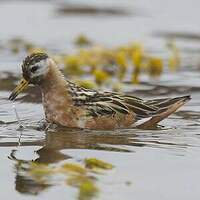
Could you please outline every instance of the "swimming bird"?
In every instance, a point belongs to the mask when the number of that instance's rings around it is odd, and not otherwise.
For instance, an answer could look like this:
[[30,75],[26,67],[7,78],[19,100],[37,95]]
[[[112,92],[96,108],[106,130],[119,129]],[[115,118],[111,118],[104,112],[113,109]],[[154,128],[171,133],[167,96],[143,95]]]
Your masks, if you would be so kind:
[[49,57],[46,53],[33,53],[24,59],[22,66],[23,77],[18,86],[14,89],[9,98],[10,100],[14,100],[20,92],[22,92],[29,84],[38,85],[42,93],[42,102],[47,122],[69,127],[79,128],[98,129],[106,130],[118,128],[128,128],[133,127],[146,128],[150,128],[154,126],[174,112],[180,107],[190,100],[190,96],[185,96],[173,98],[169,98],[148,100],[144,100],[134,96],[111,92],[104,92],[80,87],[70,81],[66,80],[64,76],[53,59]]

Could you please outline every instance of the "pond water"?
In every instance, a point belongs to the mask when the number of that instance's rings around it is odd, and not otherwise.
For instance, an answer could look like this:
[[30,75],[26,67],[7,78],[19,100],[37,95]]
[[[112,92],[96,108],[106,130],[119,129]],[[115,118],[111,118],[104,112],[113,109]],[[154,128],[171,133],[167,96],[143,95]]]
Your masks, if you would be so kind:
[[[85,15],[59,14],[55,12],[64,4],[57,3],[35,2],[1,2],[0,13],[1,34],[0,39],[2,43],[10,38],[18,36],[44,46],[53,52],[69,51],[73,48],[71,42],[77,33],[85,33],[97,41],[107,45],[118,45],[131,40],[140,40],[145,43],[153,50],[158,51],[166,41],[161,37],[154,37],[153,33],[167,36],[165,32],[183,33],[184,37],[176,38],[181,47],[193,51],[187,55],[194,63],[192,68],[186,63],[184,67],[176,73],[172,74],[165,72],[158,81],[145,78],[141,85],[129,86],[134,95],[146,98],[152,98],[191,94],[192,100],[179,110],[161,123],[162,127],[152,130],[127,129],[112,131],[95,131],[57,128],[44,131],[39,129],[38,123],[44,118],[43,110],[37,88],[30,88],[27,93],[20,96],[15,104],[20,118],[25,128],[20,130],[11,102],[7,99],[17,80],[17,76],[22,72],[19,66],[25,54],[21,53],[14,55],[9,50],[1,50],[0,55],[0,159],[1,166],[0,171],[0,199],[13,199],[17,200],[30,199],[47,200],[64,199],[99,199],[104,200],[141,199],[167,200],[171,199],[194,200],[199,199],[200,161],[200,72],[198,66],[200,59],[199,53],[200,47],[200,40],[196,36],[200,33],[199,18],[199,1],[195,0],[184,2],[180,0],[172,0],[166,1],[152,0],[151,4],[146,0],[136,1],[121,1],[117,3],[118,8],[123,3],[124,9],[129,9],[133,14],[123,16],[111,15],[106,16],[99,14],[94,16],[90,14]],[[31,161],[56,167],[68,162],[82,164],[85,158],[97,158],[113,165],[113,169],[94,174],[99,192],[95,197],[87,197],[81,196],[77,188],[66,184],[66,178],[56,174],[51,180],[44,181],[39,178],[35,180],[24,165],[29,165]],[[107,6],[113,5],[113,1],[109,1],[109,5],[102,1]],[[188,39],[189,34],[194,37]],[[98,5],[103,5],[98,0]],[[6,80],[10,80],[7,85]]]

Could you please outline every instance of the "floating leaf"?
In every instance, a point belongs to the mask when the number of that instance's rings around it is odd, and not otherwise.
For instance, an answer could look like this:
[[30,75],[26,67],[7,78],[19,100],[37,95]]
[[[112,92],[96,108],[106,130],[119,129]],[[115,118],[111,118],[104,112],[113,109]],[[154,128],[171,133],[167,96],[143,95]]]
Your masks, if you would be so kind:
[[132,62],[134,66],[141,67],[142,66],[143,56],[144,58],[144,53],[142,49],[140,48],[136,48],[132,53]]
[[64,62],[66,67],[65,66],[65,71],[67,74],[74,75],[81,75],[83,72],[81,68],[80,69],[81,64],[80,59],[78,56],[79,55],[69,55],[64,58]]
[[94,183],[95,182],[90,181],[86,181],[84,182],[80,185],[79,192],[79,200],[90,200],[97,196],[99,190],[98,189]]
[[160,58],[154,57],[150,57],[148,61],[147,67],[148,65],[149,74],[153,77],[160,76],[163,70],[163,60]]
[[97,88],[97,86],[93,81],[87,80],[76,80],[78,81],[74,81],[80,86],[88,89],[92,89]]
[[125,68],[126,69],[128,65],[127,61],[126,52],[122,51],[120,51],[116,53],[116,64],[122,68]]
[[126,53],[125,51],[120,51],[116,53],[116,63],[119,67],[118,74],[119,79],[122,80],[124,77],[125,76],[128,65]]
[[96,179],[94,177],[82,175],[77,175],[75,176],[71,176],[67,179],[66,184],[71,186],[73,187],[77,187],[79,190],[79,195],[78,199],[81,200],[89,200],[96,196],[99,191],[96,185],[95,184]]
[[77,38],[76,37],[74,43],[78,46],[83,46],[90,45],[92,43],[90,39],[85,35],[84,34],[80,34]]
[[84,160],[85,164],[85,166],[88,168],[92,168],[90,169],[94,168],[98,168],[107,170],[112,169],[113,169],[113,165],[109,163],[103,161],[95,158],[88,158]]
[[84,174],[88,173],[87,172],[87,170],[85,168],[78,164],[72,163],[67,163],[63,165],[62,165],[60,169],[59,170],[60,172],[67,173]]
[[132,74],[131,81],[133,84],[138,84],[139,82],[139,77],[141,70],[139,66],[135,66]]
[[96,178],[95,178],[91,176],[78,174],[79,175],[73,175],[69,176],[67,180],[66,181],[67,184],[74,187],[80,187],[81,185],[82,184],[87,181],[96,181]]
[[34,163],[32,163],[34,162],[30,163],[29,170],[29,174],[33,177],[37,179],[40,179],[45,178],[55,173],[55,172],[54,168],[53,168],[49,166],[44,164]]
[[104,83],[102,82],[105,82],[107,79],[108,81],[109,76],[105,71],[98,69],[100,70],[96,70],[92,73],[94,74],[96,83],[100,85]]

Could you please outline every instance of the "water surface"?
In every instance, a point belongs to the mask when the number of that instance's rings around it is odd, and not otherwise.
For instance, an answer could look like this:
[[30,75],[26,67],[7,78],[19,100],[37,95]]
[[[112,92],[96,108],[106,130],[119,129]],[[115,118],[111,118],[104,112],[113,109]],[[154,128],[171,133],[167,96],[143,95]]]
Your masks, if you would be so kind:
[[[142,0],[133,2],[125,1],[129,10],[139,9],[140,12],[135,12],[131,15],[119,16],[109,16],[105,17],[100,15],[95,16],[63,15],[56,14],[60,4],[35,2],[14,2],[10,3],[2,2],[0,9],[0,23],[8,25],[2,28],[1,37],[2,43],[13,37],[20,36],[44,46],[52,52],[70,51],[72,47],[71,40],[78,33],[84,32],[98,41],[107,45],[116,45],[133,40],[141,40],[149,45],[150,49],[158,52],[166,40],[159,36],[154,37],[152,33],[166,32],[184,32],[185,37],[177,37],[177,41],[183,49],[193,51],[186,51],[187,61],[181,70],[174,74],[164,73],[158,82],[145,77],[140,86],[128,86],[130,93],[146,98],[155,98],[191,94],[193,99],[177,112],[161,123],[159,128],[154,130],[146,130],[128,129],[112,131],[96,131],[56,128],[45,131],[38,129],[38,124],[44,117],[38,89],[30,88],[27,93],[21,95],[16,102],[16,107],[21,120],[25,127],[22,131],[19,128],[11,102],[7,100],[11,90],[16,84],[20,70],[19,65],[26,53],[14,55],[6,49],[0,52],[0,72],[1,76],[0,95],[0,182],[1,186],[0,199],[14,199],[18,200],[29,199],[42,199],[55,200],[59,194],[59,199],[78,199],[78,190],[74,187],[70,187],[59,176],[55,176],[53,182],[41,183],[35,182],[30,175],[21,165],[31,161],[52,166],[58,166],[65,162],[82,163],[85,158],[97,158],[112,164],[114,168],[101,174],[96,175],[99,194],[93,199],[113,199],[117,200],[124,199],[152,199],[156,200],[165,199],[180,199],[184,200],[191,199],[199,199],[200,194],[199,187],[200,173],[199,169],[200,161],[199,155],[200,151],[200,101],[200,73],[198,68],[199,54],[199,38],[194,36],[195,40],[187,38],[187,31],[197,36],[199,32],[199,12],[198,7],[200,1],[194,0],[187,3],[179,0],[162,2],[157,0],[151,1]],[[181,9],[177,9],[181,5]]]

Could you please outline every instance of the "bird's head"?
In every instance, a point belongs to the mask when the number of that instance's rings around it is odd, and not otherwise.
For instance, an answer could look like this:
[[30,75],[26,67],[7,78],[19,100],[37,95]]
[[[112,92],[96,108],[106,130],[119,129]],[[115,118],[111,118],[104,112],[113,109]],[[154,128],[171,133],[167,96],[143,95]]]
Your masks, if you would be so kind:
[[27,89],[28,84],[40,85],[44,79],[47,74],[49,70],[50,64],[52,61],[48,56],[46,53],[33,53],[25,58],[22,64],[22,69],[23,77],[19,84],[18,85],[13,91],[9,97],[10,100],[14,100],[20,92],[22,92],[26,87]]

